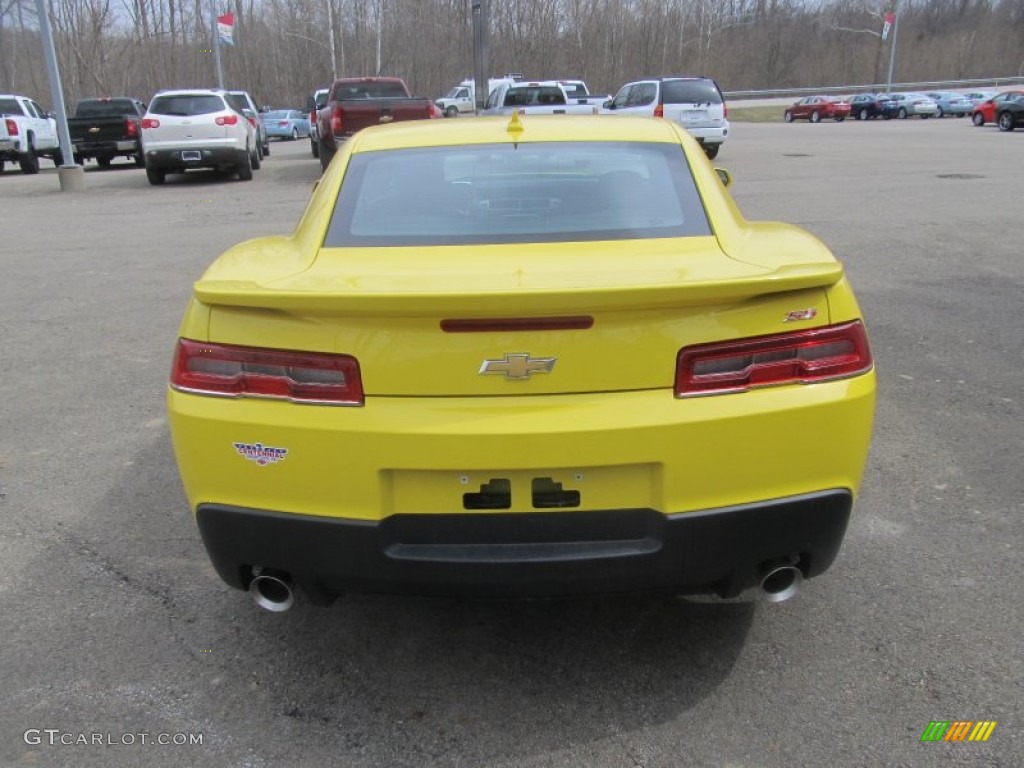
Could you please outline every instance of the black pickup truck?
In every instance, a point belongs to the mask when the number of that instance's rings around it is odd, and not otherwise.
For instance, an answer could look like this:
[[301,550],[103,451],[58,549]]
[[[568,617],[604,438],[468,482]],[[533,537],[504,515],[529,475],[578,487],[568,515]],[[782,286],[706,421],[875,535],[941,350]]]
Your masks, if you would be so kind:
[[74,115],[68,119],[68,128],[76,164],[80,164],[93,157],[101,167],[108,167],[116,156],[132,157],[137,167],[144,167],[145,163],[141,143],[141,121],[146,112],[146,105],[137,99],[126,97],[108,97],[102,98],[83,99],[78,101]]

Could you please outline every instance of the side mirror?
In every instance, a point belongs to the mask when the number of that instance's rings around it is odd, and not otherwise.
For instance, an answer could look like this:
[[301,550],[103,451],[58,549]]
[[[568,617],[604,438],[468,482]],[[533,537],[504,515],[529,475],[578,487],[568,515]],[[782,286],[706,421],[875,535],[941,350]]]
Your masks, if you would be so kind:
[[602,105],[602,108],[607,109],[613,109],[615,108],[613,102],[614,101],[610,99],[605,101],[604,101]]
[[731,175],[728,170],[719,167],[715,167],[715,171],[723,185],[728,188],[732,184],[732,179]]

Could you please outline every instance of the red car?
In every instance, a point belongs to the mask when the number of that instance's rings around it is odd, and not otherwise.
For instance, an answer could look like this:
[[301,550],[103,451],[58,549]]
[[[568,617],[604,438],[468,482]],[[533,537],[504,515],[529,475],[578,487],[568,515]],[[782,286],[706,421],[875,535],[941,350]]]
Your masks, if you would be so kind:
[[821,95],[816,95],[803,98],[787,108],[783,117],[788,124],[796,119],[808,119],[811,123],[816,123],[825,118],[833,119],[837,122],[841,122],[851,113],[851,106],[849,102],[840,98]]
[[981,103],[974,108],[971,114],[974,125],[980,127],[996,121],[996,113],[1000,106],[1009,102],[1014,101],[1024,96],[1024,91],[1018,90],[1012,90],[1000,93],[994,97]]

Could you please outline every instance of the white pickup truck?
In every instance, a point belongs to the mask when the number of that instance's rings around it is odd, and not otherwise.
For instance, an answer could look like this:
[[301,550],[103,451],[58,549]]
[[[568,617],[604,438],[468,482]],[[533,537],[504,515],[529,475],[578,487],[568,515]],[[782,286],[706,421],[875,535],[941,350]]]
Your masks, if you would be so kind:
[[579,103],[568,95],[565,87],[558,81],[533,81],[531,82],[516,82],[499,85],[489,95],[484,108],[480,114],[485,116],[510,115],[516,110],[521,114],[535,115],[540,114],[598,114],[598,106],[587,103]]
[[18,95],[0,95],[0,173],[8,161],[18,163],[23,174],[34,174],[39,172],[39,156],[46,156],[53,160],[56,165],[60,165],[61,160],[56,121],[32,99]]
[[[471,79],[465,79],[459,85],[454,87],[443,97],[434,101],[445,117],[454,117],[464,114],[472,114],[476,111],[475,92],[475,81]],[[511,73],[502,77],[490,78],[488,82],[488,94],[501,84],[522,81],[522,75],[518,73]]]

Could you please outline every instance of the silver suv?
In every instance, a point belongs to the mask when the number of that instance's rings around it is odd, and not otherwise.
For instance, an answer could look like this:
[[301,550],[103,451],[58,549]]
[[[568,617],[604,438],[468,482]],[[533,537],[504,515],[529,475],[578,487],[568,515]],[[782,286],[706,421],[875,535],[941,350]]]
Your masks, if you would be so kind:
[[260,168],[260,157],[255,129],[249,121],[229,104],[225,91],[202,89],[161,91],[152,98],[142,122],[142,140],[146,171],[149,182],[154,185],[164,184],[166,173],[182,173],[195,168],[215,169],[236,174],[241,181],[252,180],[254,169]]
[[241,90],[228,90],[227,95],[228,101],[234,109],[245,116],[253,126],[258,136],[258,148],[261,158],[270,155],[270,147],[269,138],[256,103],[248,92]]
[[621,87],[613,99],[604,103],[603,113],[618,115],[644,115],[674,120],[691,134],[702,146],[707,156],[712,159],[717,155],[729,132],[725,100],[716,82],[709,77],[664,77],[631,82]]

